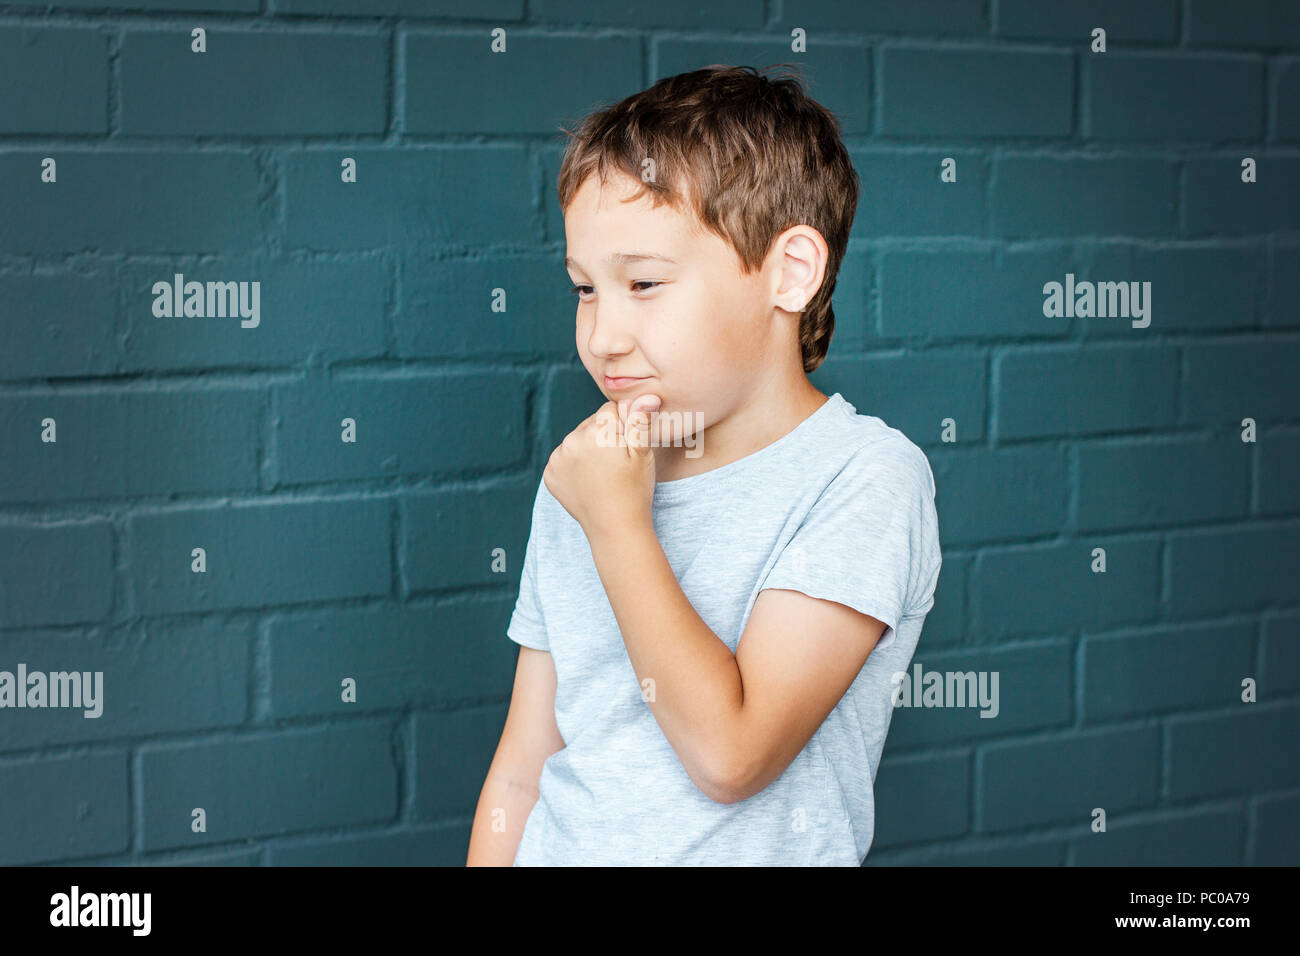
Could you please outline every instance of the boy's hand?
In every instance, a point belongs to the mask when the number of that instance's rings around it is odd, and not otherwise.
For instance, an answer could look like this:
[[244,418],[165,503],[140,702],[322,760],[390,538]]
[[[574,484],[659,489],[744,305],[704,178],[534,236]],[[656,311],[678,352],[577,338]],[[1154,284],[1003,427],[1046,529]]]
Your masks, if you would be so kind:
[[661,405],[658,395],[639,395],[629,406],[627,402],[608,402],[574,429],[552,453],[542,477],[547,488],[589,535],[596,531],[616,530],[631,520],[649,517],[655,483],[655,459],[650,440],[650,414]]

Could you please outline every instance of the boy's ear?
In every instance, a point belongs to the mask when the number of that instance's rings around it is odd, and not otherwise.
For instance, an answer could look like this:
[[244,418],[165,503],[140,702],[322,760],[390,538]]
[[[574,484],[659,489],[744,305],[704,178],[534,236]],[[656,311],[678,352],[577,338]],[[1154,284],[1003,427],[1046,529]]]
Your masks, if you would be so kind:
[[816,230],[806,226],[794,226],[781,238],[781,249],[782,267],[776,305],[789,312],[800,313],[805,311],[808,303],[815,294],[824,277],[827,258],[827,248],[824,240]]

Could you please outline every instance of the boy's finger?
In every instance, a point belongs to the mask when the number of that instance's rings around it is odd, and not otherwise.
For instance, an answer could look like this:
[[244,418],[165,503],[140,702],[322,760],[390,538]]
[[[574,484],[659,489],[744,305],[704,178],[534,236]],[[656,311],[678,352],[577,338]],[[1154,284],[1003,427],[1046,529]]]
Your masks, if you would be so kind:
[[649,445],[650,416],[648,412],[639,409],[629,414],[628,423],[628,435],[627,442],[630,449],[633,453],[638,453],[646,449]]
[[647,393],[636,398],[632,403],[632,410],[639,410],[649,413],[658,409],[661,404],[661,400],[659,396],[652,393]]
[[630,432],[635,432],[635,439],[629,436],[628,443],[638,451],[646,449],[650,443],[650,426],[652,413],[659,408],[661,401],[659,396],[652,394],[646,394],[637,397],[633,402],[628,418]]

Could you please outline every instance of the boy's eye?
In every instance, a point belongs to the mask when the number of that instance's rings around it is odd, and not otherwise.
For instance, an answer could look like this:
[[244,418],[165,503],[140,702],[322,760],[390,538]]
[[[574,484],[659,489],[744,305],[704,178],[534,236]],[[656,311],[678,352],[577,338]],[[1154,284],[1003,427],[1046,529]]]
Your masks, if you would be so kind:
[[[578,285],[576,284],[570,287],[569,293],[579,295],[581,298],[585,291],[590,291],[592,287],[588,285]],[[634,288],[638,286],[656,287],[662,283],[658,281],[650,280],[640,280],[632,283]]]

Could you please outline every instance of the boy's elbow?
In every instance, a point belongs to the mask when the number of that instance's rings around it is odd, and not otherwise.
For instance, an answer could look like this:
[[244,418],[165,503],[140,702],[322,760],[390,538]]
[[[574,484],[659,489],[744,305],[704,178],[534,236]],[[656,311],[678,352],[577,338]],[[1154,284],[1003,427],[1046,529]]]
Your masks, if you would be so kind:
[[706,780],[697,784],[706,795],[715,802],[725,804],[732,804],[740,802],[756,794],[762,787],[756,785],[756,774],[752,763],[744,753],[733,752],[720,755],[714,759]]
[[722,788],[715,788],[715,793],[711,795],[711,799],[718,803],[729,805],[736,804],[748,798],[754,794],[742,786],[733,786]]
[[730,780],[720,776],[714,776],[705,781],[695,780],[697,787],[713,802],[723,804],[733,804],[745,799],[746,795],[742,792],[742,788],[738,787]]

